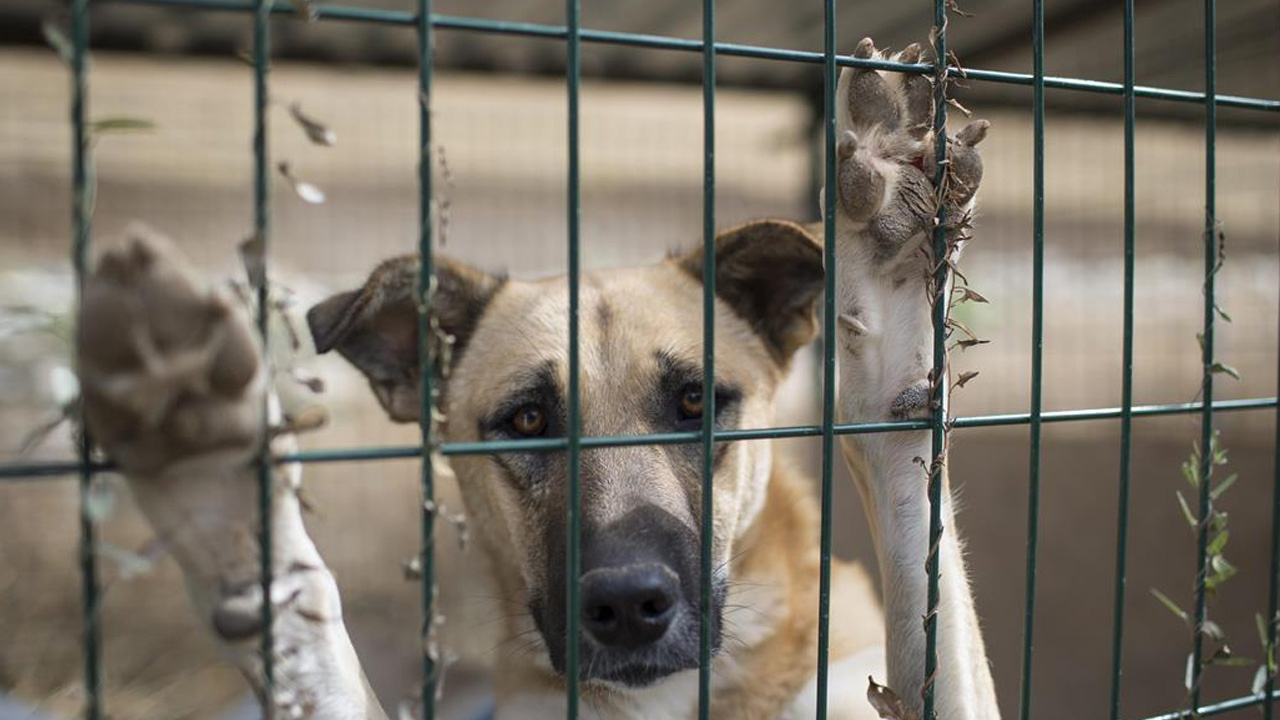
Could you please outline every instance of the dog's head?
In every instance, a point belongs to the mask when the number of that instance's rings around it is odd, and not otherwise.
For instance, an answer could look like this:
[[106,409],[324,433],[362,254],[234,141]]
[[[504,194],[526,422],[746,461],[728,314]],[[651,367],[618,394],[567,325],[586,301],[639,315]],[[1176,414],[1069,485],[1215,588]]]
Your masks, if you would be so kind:
[[[672,673],[697,666],[699,646],[702,455],[700,443],[585,448],[580,455],[582,677],[632,686],[648,685]],[[452,336],[451,364],[441,398],[447,440],[454,442],[555,438],[566,435],[569,380],[568,280],[563,277],[534,283],[499,279],[455,262],[439,259],[432,313],[442,331]],[[622,436],[700,430],[703,411],[702,249],[653,266],[583,274],[579,291],[581,435]],[[821,247],[802,227],[779,221],[760,221],[723,232],[716,240],[716,296],[715,424],[720,429],[768,427],[772,424],[774,393],[794,352],[812,339],[816,331],[815,306],[823,278]],[[504,594],[519,598],[545,643],[550,664],[562,673],[565,658],[568,461],[564,451],[455,456],[452,460],[473,522],[499,573]],[[416,284],[420,265],[414,256],[384,262],[361,289],[337,295],[313,307],[307,316],[319,351],[337,350],[367,376],[375,394],[394,421],[417,421],[420,408]],[[764,501],[772,464],[768,442],[721,442],[715,448],[712,625],[717,646],[734,542],[749,528]]]

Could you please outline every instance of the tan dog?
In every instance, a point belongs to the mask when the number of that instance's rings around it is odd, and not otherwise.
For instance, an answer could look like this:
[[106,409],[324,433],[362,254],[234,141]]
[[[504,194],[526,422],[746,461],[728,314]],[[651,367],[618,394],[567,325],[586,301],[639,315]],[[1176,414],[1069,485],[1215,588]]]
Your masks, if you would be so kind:
[[[248,323],[232,304],[189,278],[162,247],[139,246],[108,256],[88,286],[96,301],[83,312],[81,366],[94,433],[128,473],[145,513],[171,540],[202,612],[255,687],[261,688],[254,638],[258,632],[251,458],[262,436],[246,421],[268,392],[256,354],[244,352]],[[702,450],[700,444],[591,448],[582,454],[582,685],[584,714],[601,718],[687,718],[696,715]],[[928,79],[849,70],[842,74],[837,202],[840,411],[846,421],[918,417],[929,409],[929,259],[922,253],[936,208]],[[714,716],[720,718],[811,718],[815,708],[818,565],[817,509],[807,484],[775,461],[768,441],[718,443],[714,460]],[[585,274],[581,286],[581,404],[583,435],[631,435],[699,429],[703,418],[701,250],[646,267]],[[919,458],[930,456],[927,432],[848,436],[842,446],[863,496],[881,564],[885,618],[861,569],[836,562],[833,570],[830,717],[876,718],[864,696],[867,674],[883,676],[917,714],[922,683],[928,503]],[[567,279],[518,283],[441,259],[432,311],[455,344],[441,400],[448,442],[563,436],[567,375]],[[499,718],[554,718],[564,712],[566,463],[563,453],[518,452],[460,457],[452,463],[510,617],[506,635],[540,637],[540,652],[500,659],[496,670]],[[715,425],[721,429],[773,426],[775,394],[794,352],[814,338],[823,271],[820,243],[802,226],[768,219],[725,231],[717,238]],[[324,718],[381,717],[342,625],[337,588],[301,524],[297,501],[288,481],[278,487],[274,514],[278,660],[276,707]],[[317,304],[308,317],[318,351],[335,349],[359,368],[393,421],[418,420],[417,258],[386,261],[361,288]],[[997,719],[998,709],[954,531],[942,542],[937,699],[941,718]],[[952,145],[949,214],[968,212],[982,171],[974,146],[986,131],[985,123],[972,125]],[[876,52],[866,40],[855,53],[868,58]],[[948,499],[943,524],[954,528]]]

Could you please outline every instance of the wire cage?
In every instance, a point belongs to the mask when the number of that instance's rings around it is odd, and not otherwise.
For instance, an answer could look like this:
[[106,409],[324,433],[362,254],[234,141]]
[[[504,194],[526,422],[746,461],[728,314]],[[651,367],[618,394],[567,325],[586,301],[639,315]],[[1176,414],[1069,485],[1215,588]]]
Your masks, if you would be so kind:
[[[930,430],[935,471],[930,473],[930,555],[922,560],[928,573],[928,606],[920,609],[926,632],[925,678],[937,671],[938,539],[946,529],[941,526],[942,485],[937,469],[945,456],[948,432],[968,428],[1020,425],[1030,430],[1025,599],[1019,718],[1031,717],[1042,425],[1118,418],[1121,440],[1112,632],[1110,718],[1120,718],[1133,419],[1184,414],[1200,418],[1200,447],[1212,447],[1216,413],[1276,411],[1276,397],[1215,400],[1215,376],[1220,370],[1214,343],[1219,230],[1216,215],[1216,112],[1220,106],[1280,114],[1280,101],[1216,93],[1215,0],[1204,0],[1205,92],[1138,86],[1134,76],[1134,0],[1124,0],[1124,82],[1046,76],[1044,65],[1044,0],[1032,0],[1032,74],[962,68],[947,59],[948,0],[935,0],[933,38],[939,63],[905,64],[837,55],[836,0],[823,0],[822,52],[717,42],[715,0],[702,0],[702,40],[581,28],[580,0],[566,0],[563,26],[433,14],[430,0],[418,0],[416,10],[384,10],[280,0],[111,0],[195,11],[252,13],[254,229],[265,242],[271,237],[270,151],[267,140],[272,16],[309,14],[317,20],[394,25],[416,33],[418,42],[419,144],[419,355],[422,383],[420,444],[397,447],[322,449],[272,456],[264,445],[258,461],[260,517],[271,516],[273,469],[277,464],[419,459],[422,498],[421,633],[430,634],[436,583],[432,548],[435,514],[429,510],[434,492],[432,456],[564,451],[569,461],[566,554],[567,635],[576,639],[580,632],[580,457],[594,448],[657,444],[701,444],[702,492],[699,718],[708,718],[711,708],[712,479],[715,442],[809,437],[821,439],[821,575],[818,642],[818,717],[826,717],[831,582],[833,452],[837,435]],[[1027,412],[954,417],[939,382],[929,420],[848,424],[836,421],[836,344],[823,344],[820,424],[717,431],[714,409],[703,414],[701,430],[638,436],[583,436],[580,409],[578,305],[581,264],[579,104],[583,42],[701,54],[702,65],[703,153],[703,397],[715,404],[716,62],[721,55],[820,66],[824,77],[823,143],[825,186],[835,185],[837,72],[844,66],[1032,87],[1033,132],[1031,385]],[[557,438],[459,443],[442,443],[434,427],[433,351],[428,343],[433,265],[432,42],[436,31],[546,38],[564,42],[567,146],[568,386],[566,435]],[[1124,303],[1120,406],[1044,411],[1043,407],[1045,224],[1045,94],[1047,89],[1121,96],[1124,110]],[[1176,404],[1133,404],[1135,248],[1135,103],[1140,98],[1203,106],[1205,132],[1203,313],[1200,400]],[[90,0],[71,0],[73,180],[71,259],[78,279],[86,273],[91,243],[92,187],[87,98]],[[105,718],[102,681],[98,572],[94,522],[81,511],[79,554],[83,590],[85,718]],[[1196,632],[1191,650],[1189,707],[1145,720],[1217,715],[1256,705],[1271,720],[1277,695],[1271,676],[1260,693],[1207,705],[1200,702],[1203,634]],[[1197,629],[1205,622],[1213,458],[1204,451],[1200,466],[1194,618]],[[14,462],[0,465],[0,478],[78,475],[83,506],[94,474],[111,467],[91,460],[92,440],[81,434],[78,462]],[[1269,618],[1276,615],[1280,556],[1280,453],[1271,505]],[[933,363],[935,378],[945,371],[948,332],[945,301],[933,303]],[[936,82],[934,126],[939,173],[946,164],[947,83]],[[433,719],[438,658],[424,650],[421,682],[422,718]],[[568,642],[565,673],[568,718],[579,716],[577,642]],[[272,603],[263,603],[262,668],[267,689],[273,682]],[[272,596],[271,523],[260,522],[262,597]],[[835,336],[835,273],[825,276],[823,337]],[[834,202],[824,207],[824,264],[836,266]],[[260,288],[258,326],[266,337],[268,314],[265,285]],[[936,257],[946,254],[942,216],[932,237]],[[932,683],[925,681],[925,718],[935,718]],[[934,284],[946,288],[951,268],[939,262]],[[1276,623],[1267,623],[1267,646],[1276,645]]]

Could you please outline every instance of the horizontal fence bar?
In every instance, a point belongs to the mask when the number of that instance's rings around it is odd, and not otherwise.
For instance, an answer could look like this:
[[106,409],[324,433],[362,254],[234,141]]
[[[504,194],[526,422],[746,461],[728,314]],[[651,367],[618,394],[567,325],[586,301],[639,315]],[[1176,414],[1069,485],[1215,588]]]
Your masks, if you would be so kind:
[[1219,715],[1261,705],[1270,700],[1280,699],[1280,692],[1276,692],[1269,697],[1263,693],[1231,699],[1197,708],[1194,714],[1190,709],[1175,711],[1155,716],[1144,717],[1138,720],[1182,720],[1194,717],[1205,717]]
[[[311,450],[276,456],[277,463],[297,462],[302,463],[349,462],[419,458],[422,451],[420,445]],[[516,452],[545,452],[567,449],[566,438],[445,443],[440,447],[446,456],[494,454]],[[701,441],[701,431],[625,436],[582,436],[582,448],[622,447],[641,445],[693,444]],[[83,465],[72,461],[48,461],[0,465],[0,480],[23,480],[77,473]],[[821,436],[822,428],[818,425],[717,431],[714,440],[721,442],[770,439],[788,439]],[[844,424],[835,424],[835,435],[866,434],[930,429],[928,420],[911,420]],[[953,429],[1025,425],[1030,423],[1030,413],[1014,413],[960,417],[950,421]],[[1042,423],[1056,423],[1114,419],[1122,417],[1121,407],[1043,412]],[[1131,415],[1136,418],[1200,413],[1204,409],[1202,403],[1133,406]],[[1214,412],[1232,412],[1280,408],[1276,397],[1218,401],[1213,403]],[[109,463],[94,463],[89,466],[94,471],[112,471],[115,465]]]
[[[566,39],[568,35],[566,26],[534,23],[502,21],[437,14],[432,16],[432,28],[551,39]],[[578,34],[582,42],[702,53],[703,41],[657,35],[581,29]],[[417,14],[407,11],[320,5],[315,7],[317,19],[414,26]],[[802,63],[823,64],[823,53],[734,43],[714,43],[717,55]],[[105,0],[112,3],[220,11],[248,11],[253,9],[253,0]],[[1051,76],[1045,76],[1042,83],[1045,88],[1122,96],[1125,91],[1124,83]],[[1033,86],[1035,78],[1033,74],[952,67],[948,72],[952,78],[1004,84]],[[911,64],[839,56],[836,63],[842,67],[857,67],[918,74],[933,74],[933,66],[929,64]],[[1206,93],[1148,86],[1136,86],[1133,90],[1135,97],[1168,101],[1204,104]],[[1280,113],[1280,100],[1217,94],[1213,103],[1220,106]],[[294,15],[298,14],[289,4],[277,3],[272,10],[277,14]]]

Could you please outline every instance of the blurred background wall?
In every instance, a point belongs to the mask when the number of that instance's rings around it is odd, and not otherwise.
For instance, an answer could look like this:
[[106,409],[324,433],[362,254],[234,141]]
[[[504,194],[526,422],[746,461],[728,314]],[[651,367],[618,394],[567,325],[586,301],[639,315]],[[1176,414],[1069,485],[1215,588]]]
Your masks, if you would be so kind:
[[[199,266],[217,275],[236,273],[235,247],[251,228],[251,74],[236,56],[250,37],[246,16],[103,4],[93,11],[92,117],[146,117],[154,130],[103,137],[97,145],[96,245],[109,245],[138,221],[172,237]],[[306,302],[359,282],[380,259],[416,248],[417,93],[411,29],[281,18],[273,22],[271,152],[328,195],[323,205],[305,205],[276,175],[272,267]],[[433,108],[442,167],[437,188],[449,210],[441,252],[523,278],[563,272],[565,259],[563,46],[560,42],[440,31]],[[32,317],[64,312],[70,300],[70,139],[67,71],[40,39],[40,20],[58,17],[57,5],[37,0],[14,0],[0,7],[0,371],[0,460],[16,460],[30,432],[56,415],[52,378],[66,361],[65,326],[23,332]],[[700,241],[702,216],[700,60],[696,54],[586,45],[582,102],[582,213],[585,265],[595,267],[645,263]],[[1119,405],[1123,227],[1121,98],[1051,90],[1047,118],[1045,408],[1073,409]],[[1107,708],[1119,452],[1117,420],[1045,426],[1034,709],[1045,720],[1104,716]],[[1146,100],[1139,104],[1135,398],[1138,403],[1191,402],[1198,398],[1204,213],[1202,108]],[[970,83],[956,90],[964,104],[993,122],[976,239],[964,259],[965,273],[990,304],[962,306],[956,315],[990,344],[957,355],[957,368],[982,374],[954,396],[957,415],[1027,411],[1030,384],[1032,141],[1028,88]],[[401,563],[417,550],[416,463],[312,465],[305,476],[316,507],[310,526],[341,584],[352,633],[376,688],[389,705],[409,691],[417,674],[417,588],[402,578]],[[107,708],[113,718],[217,718],[243,699],[242,681],[222,665],[191,613],[171,560],[136,576],[134,556],[153,547],[123,496],[102,523]],[[5,482],[0,488],[0,691],[57,717],[73,717],[80,703],[79,582],[75,558],[77,493],[72,479]],[[1190,416],[1135,420],[1129,599],[1126,610],[1124,712],[1131,717],[1179,707],[1189,634],[1147,591],[1155,586],[1190,607],[1196,548],[1174,496],[1199,426]],[[1280,150],[1273,114],[1222,109],[1218,145],[1218,207],[1227,247],[1218,296],[1234,321],[1218,325],[1218,355],[1243,377],[1218,381],[1218,398],[1272,396],[1276,391]],[[725,57],[717,101],[717,216],[722,226],[763,215],[815,220],[820,67]],[[1012,715],[1019,692],[1029,431],[1017,427],[957,431],[952,461],[974,580],[1004,711]],[[1241,571],[1219,594],[1211,611],[1241,656],[1261,657],[1252,619],[1266,604],[1268,515],[1274,467],[1274,412],[1224,414],[1220,424],[1239,482],[1221,501],[1232,517],[1228,555]],[[1120,81],[1120,2],[1057,0],[1046,4],[1049,73]],[[1201,9],[1189,0],[1138,1],[1138,77],[1141,84],[1196,90],[1203,86]],[[1275,98],[1280,34],[1268,3],[1240,0],[1219,7],[1219,92]],[[1030,72],[1029,2],[969,0],[948,39],[965,66]],[[387,423],[353,370],[326,357],[318,362],[334,422],[303,440],[310,448],[415,442],[416,430]],[[717,24],[723,41],[820,50],[821,2],[721,1]],[[441,584],[451,642],[473,659],[502,653],[484,591],[447,572],[478,560],[442,538],[448,581]],[[927,36],[932,3],[842,2],[839,8],[841,46],[867,35],[894,47]],[[700,31],[697,3],[584,3],[584,27],[696,38]],[[559,24],[559,2],[436,2],[439,12]],[[837,480],[838,551],[874,564],[855,491]],[[812,352],[782,393],[786,423],[816,420],[819,372]],[[462,664],[446,691],[452,714],[467,718],[486,681]],[[337,132],[335,148],[312,147],[286,112],[292,102]],[[1210,670],[1207,698],[1247,694],[1252,667]],[[20,457],[63,460],[74,455],[65,426]],[[781,445],[796,461],[816,469],[818,445],[792,440]]]

